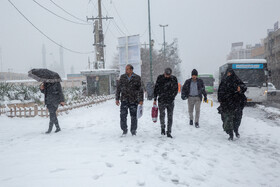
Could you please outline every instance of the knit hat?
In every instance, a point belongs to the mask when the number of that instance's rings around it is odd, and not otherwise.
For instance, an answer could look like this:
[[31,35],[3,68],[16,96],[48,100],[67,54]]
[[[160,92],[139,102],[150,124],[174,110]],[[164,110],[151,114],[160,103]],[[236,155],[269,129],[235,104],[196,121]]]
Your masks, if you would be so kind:
[[170,68],[166,68],[165,71],[164,71],[166,75],[171,75],[172,73],[172,69]]
[[195,69],[193,69],[192,72],[192,77],[194,75],[198,76],[198,71]]

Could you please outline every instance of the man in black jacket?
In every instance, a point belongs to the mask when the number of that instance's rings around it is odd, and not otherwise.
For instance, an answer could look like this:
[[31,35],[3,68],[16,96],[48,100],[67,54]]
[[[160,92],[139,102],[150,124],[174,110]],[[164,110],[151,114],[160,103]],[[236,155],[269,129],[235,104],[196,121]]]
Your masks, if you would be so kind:
[[132,135],[136,135],[137,125],[137,110],[138,104],[143,105],[143,90],[142,86],[141,77],[133,72],[133,66],[129,64],[126,67],[126,73],[122,75],[121,76],[117,86],[116,95],[116,105],[118,106],[120,105],[120,101],[121,99],[120,116],[120,122],[121,128],[123,131],[123,135],[126,135],[128,131],[127,122],[127,118],[128,110],[129,108],[131,119],[131,127],[130,132],[131,130]]
[[163,75],[159,75],[156,82],[154,92],[154,105],[156,105],[157,101],[157,96],[158,98],[158,102],[160,114],[161,132],[162,135],[165,135],[165,109],[167,109],[168,124],[166,134],[167,132],[167,137],[168,137],[172,138],[171,133],[172,124],[173,120],[174,100],[178,92],[178,82],[176,77],[172,75],[172,71],[170,68],[166,68],[164,73]]
[[245,93],[247,89],[246,85],[240,80],[233,70],[233,69],[229,68],[226,72],[219,86],[218,93],[218,100],[220,103],[219,111],[221,114],[222,119],[223,123],[223,128],[226,133],[229,134],[229,140],[233,140],[233,131],[234,131],[237,138],[241,137],[240,136],[239,131],[239,127],[241,123],[242,116],[244,107],[245,107],[247,100],[247,96],[246,98]]
[[206,103],[207,99],[207,94],[205,90],[204,81],[198,78],[197,79],[198,73],[196,69],[193,69],[192,74],[192,78],[185,81],[185,82],[182,89],[181,98],[184,100],[188,99],[188,104],[190,123],[188,124],[193,125],[193,114],[194,106],[196,111],[195,118],[195,127],[198,128],[199,128],[200,107],[201,106],[202,96],[203,95],[204,96],[204,100]]
[[40,89],[43,94],[44,92],[45,98],[45,106],[46,104],[50,114],[49,130],[45,133],[49,134],[52,130],[54,123],[56,127],[56,129],[55,133],[56,133],[62,130],[61,129],[59,125],[56,113],[57,110],[60,103],[63,107],[64,105],[64,96],[62,91],[61,84],[58,82],[54,82],[56,83],[45,83],[41,84]]

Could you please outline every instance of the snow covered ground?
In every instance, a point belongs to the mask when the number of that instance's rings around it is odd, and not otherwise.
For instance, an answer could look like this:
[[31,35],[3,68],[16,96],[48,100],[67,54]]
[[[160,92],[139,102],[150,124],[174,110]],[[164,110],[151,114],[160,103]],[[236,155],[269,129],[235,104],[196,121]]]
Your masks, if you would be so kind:
[[160,134],[159,122],[154,124],[151,119],[150,113],[152,102],[147,100],[144,105],[144,115],[139,121],[137,136],[120,137],[121,133],[119,125],[119,109],[112,100],[105,103],[88,108],[77,109],[58,118],[63,131],[57,134],[53,133],[49,135],[43,134],[47,130],[48,118],[39,118],[21,119],[17,118],[11,119],[0,115],[0,186],[7,187],[13,187],[24,186],[29,187],[60,186],[75,187],[79,186],[126,187],[142,186],[155,187],[188,186],[224,186],[228,187],[235,186],[280,186],[280,119],[268,119],[266,112],[258,108],[246,108],[240,130],[241,138],[231,142],[227,141],[228,136],[223,132],[220,117],[217,113],[217,103],[211,108],[210,104],[202,104],[201,120],[200,124],[201,128],[197,129],[192,126],[188,125],[187,102],[181,100],[178,95],[176,102],[174,114],[173,139],[168,139]]

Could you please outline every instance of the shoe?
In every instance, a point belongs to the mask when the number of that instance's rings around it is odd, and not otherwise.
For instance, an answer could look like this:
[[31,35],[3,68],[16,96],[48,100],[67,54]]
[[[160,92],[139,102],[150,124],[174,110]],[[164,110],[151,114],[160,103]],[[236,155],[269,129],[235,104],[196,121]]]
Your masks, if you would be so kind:
[[161,135],[166,135],[165,130],[163,127],[161,130]]
[[193,120],[190,120],[189,125],[193,125]]
[[240,138],[240,134],[239,134],[238,130],[233,131],[235,132],[235,136],[238,138]]
[[51,130],[49,130],[44,133],[47,134],[51,133]]
[[240,138],[240,134],[238,132],[235,134],[237,138]]
[[196,128],[199,128],[199,123],[196,122],[195,125]]
[[136,136],[136,131],[133,131],[131,132],[132,136]]
[[126,136],[127,134],[127,130],[125,130],[124,132],[123,130],[122,136]]
[[56,134],[58,132],[62,130],[59,128],[58,127],[55,131]]
[[173,138],[171,135],[171,133],[167,132],[167,137],[169,138]]
[[49,126],[48,131],[44,132],[47,134],[51,133],[53,126],[53,124],[49,124]]
[[228,139],[229,141],[233,141],[233,133],[234,132],[230,131],[229,131],[228,135],[229,133],[229,138]]

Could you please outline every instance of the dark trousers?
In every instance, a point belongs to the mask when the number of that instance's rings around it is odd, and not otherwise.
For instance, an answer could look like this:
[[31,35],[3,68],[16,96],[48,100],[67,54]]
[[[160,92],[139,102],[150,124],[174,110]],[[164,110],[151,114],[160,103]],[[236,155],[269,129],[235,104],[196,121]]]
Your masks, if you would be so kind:
[[158,105],[159,105],[160,118],[161,128],[164,129],[165,129],[165,111],[167,108],[167,120],[168,118],[167,132],[171,133],[172,126],[173,120],[173,114],[174,106],[174,102],[170,103],[171,104],[165,103],[160,103],[159,101]]
[[238,111],[230,112],[222,112],[221,116],[222,118],[223,123],[223,127],[226,132],[232,131],[232,129],[235,133],[239,131],[238,130],[240,126],[242,118],[243,112],[242,110],[236,110]]
[[234,132],[238,132],[239,127],[241,123],[243,112],[242,110],[239,110],[235,112],[233,121],[234,123]]
[[59,128],[58,120],[57,117],[56,112],[58,108],[58,105],[51,104],[47,104],[47,107],[49,111],[50,117],[49,127],[51,130],[53,126],[55,123],[56,128]]
[[120,121],[121,129],[126,132],[127,132],[128,129],[127,122],[128,109],[129,109],[131,118],[131,127],[130,129],[131,133],[136,133],[137,127],[137,110],[138,104],[134,103],[130,103],[123,101],[122,103],[121,101],[120,114]]

